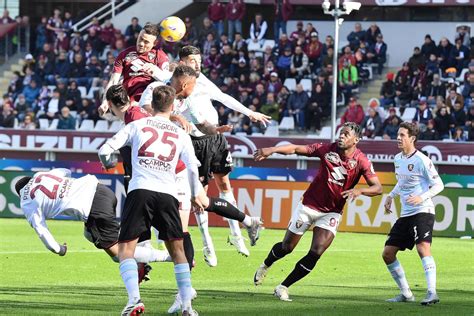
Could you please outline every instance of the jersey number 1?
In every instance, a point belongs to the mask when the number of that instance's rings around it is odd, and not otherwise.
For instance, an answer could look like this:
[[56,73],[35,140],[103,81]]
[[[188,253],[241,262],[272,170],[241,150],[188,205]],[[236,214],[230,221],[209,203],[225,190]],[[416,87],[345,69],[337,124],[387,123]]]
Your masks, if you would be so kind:
[[[30,192],[30,198],[33,199],[35,198],[35,193],[38,189],[39,190],[45,194],[49,199],[55,199],[57,195],[59,184],[55,184],[52,191],[48,189],[44,186],[40,184],[34,187]],[[35,183],[37,183],[41,182],[42,178],[45,177],[52,179],[60,183],[61,183],[63,179],[50,174],[43,174],[41,175],[40,175],[36,178]]]
[[[151,137],[142,145],[138,151],[138,157],[155,157],[155,153],[147,150],[154,142],[158,140],[159,136],[158,132],[154,128],[146,127],[141,130],[146,133],[151,133]],[[178,139],[178,135],[174,133],[164,132],[161,138],[161,143],[165,144],[170,146],[171,148],[170,154],[168,156],[158,155],[157,159],[167,162],[172,161],[176,153],[176,145],[173,139]]]

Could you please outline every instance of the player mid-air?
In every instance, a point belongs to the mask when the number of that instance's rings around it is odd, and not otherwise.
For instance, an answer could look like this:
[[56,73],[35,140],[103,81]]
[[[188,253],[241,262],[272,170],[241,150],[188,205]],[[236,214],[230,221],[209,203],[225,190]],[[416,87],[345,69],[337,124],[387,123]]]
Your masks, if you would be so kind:
[[[319,157],[321,161],[318,173],[304,194],[303,198],[294,211],[283,241],[275,244],[264,261],[257,270],[254,276],[254,285],[260,285],[274,263],[293,251],[303,235],[307,230],[313,227],[313,237],[309,252],[297,262],[292,272],[274,289],[274,295],[284,301],[290,301],[288,288],[311,272],[322,255],[331,244],[336,234],[346,199],[353,200],[361,195],[374,196],[382,194],[382,187],[370,161],[356,146],[361,138],[361,130],[359,125],[349,121],[342,126],[338,140],[334,143],[326,144],[296,145],[291,144],[259,149],[254,153],[255,161],[262,161],[274,153],[287,155],[296,154],[311,157]],[[354,188],[362,175],[370,187]]]
[[431,160],[415,148],[419,130],[418,126],[410,122],[402,122],[399,127],[397,138],[398,148],[402,151],[395,156],[394,163],[397,183],[386,199],[385,208],[387,212],[391,212],[392,201],[396,196],[400,196],[401,206],[401,215],[392,228],[386,241],[382,256],[387,267],[401,292],[398,296],[388,300],[390,302],[414,302],[415,298],[409,287],[403,268],[396,256],[399,251],[403,251],[407,248],[411,250],[415,245],[422,262],[427,283],[427,295],[421,302],[422,306],[438,303],[439,299],[436,290],[436,265],[431,252],[432,235],[435,218],[435,209],[432,198],[443,190],[444,186]]

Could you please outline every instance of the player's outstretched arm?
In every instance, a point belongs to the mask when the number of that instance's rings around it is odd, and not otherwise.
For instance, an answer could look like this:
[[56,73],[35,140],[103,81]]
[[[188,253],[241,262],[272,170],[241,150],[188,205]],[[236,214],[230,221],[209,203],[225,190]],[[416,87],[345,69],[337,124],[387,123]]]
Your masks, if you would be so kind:
[[354,201],[357,197],[361,195],[370,196],[374,196],[382,194],[383,189],[378,177],[374,176],[376,177],[371,177],[366,180],[369,187],[363,188],[355,188],[348,190],[342,192],[342,196],[345,198],[351,200],[349,201]]
[[108,103],[106,99],[106,93],[109,88],[113,85],[119,84],[121,75],[120,73],[112,73],[112,74],[108,83],[104,91],[103,96],[102,104],[99,106],[98,111],[99,115],[102,116],[106,113],[109,109]]
[[258,149],[254,152],[254,160],[256,161],[260,161],[265,159],[271,155],[275,153],[286,155],[296,154],[299,155],[309,155],[308,149],[306,145],[300,145],[288,144],[286,145],[278,146],[274,147],[270,147]]
[[61,256],[65,255],[67,251],[67,246],[65,242],[63,245],[58,244],[49,230],[46,224],[44,219],[37,213],[32,215],[30,220],[30,224],[33,228],[47,249],[48,249],[52,252]]

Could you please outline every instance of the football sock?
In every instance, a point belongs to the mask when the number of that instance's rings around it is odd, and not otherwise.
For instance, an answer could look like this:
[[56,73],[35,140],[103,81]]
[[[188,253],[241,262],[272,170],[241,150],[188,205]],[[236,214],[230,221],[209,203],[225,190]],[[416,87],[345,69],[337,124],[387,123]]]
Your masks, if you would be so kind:
[[264,264],[268,267],[269,267],[276,261],[282,258],[288,254],[286,253],[285,253],[282,247],[282,242],[278,242],[280,243],[276,243],[272,248],[267,257],[264,261]]
[[204,247],[206,247],[212,245],[212,241],[211,237],[209,233],[208,222],[208,214],[205,210],[204,212],[200,213],[195,212],[195,217],[200,230],[203,242]]
[[321,256],[310,253],[309,252],[305,257],[301,258],[296,264],[293,270],[288,276],[281,284],[284,286],[289,287],[293,284],[301,279],[311,272],[315,266],[320,257]]
[[183,307],[181,308],[184,310],[190,307],[191,303],[191,295],[192,297],[191,288],[191,276],[189,266],[187,263],[183,263],[174,265],[174,270],[177,283],[178,287],[178,291],[180,296],[182,300]]
[[137,302],[140,298],[139,288],[138,281],[138,271],[137,262],[133,259],[127,259],[120,262],[119,268],[121,276],[126,288],[128,295],[128,304],[133,304]]
[[188,262],[189,266],[189,270],[192,270],[193,261],[194,257],[194,250],[192,241],[191,236],[189,233],[190,232],[184,232],[183,246],[186,258]]
[[397,284],[402,294],[406,297],[411,297],[412,293],[409,287],[405,274],[404,270],[402,266],[397,259],[392,263],[387,265],[387,267],[393,278]]
[[242,224],[246,227],[247,227],[251,226],[252,222],[252,218],[250,216],[246,215],[245,216],[245,217],[243,221],[242,220]]
[[233,219],[237,220],[241,223],[244,219],[246,215],[239,210],[235,207],[235,206],[223,199],[210,197],[209,201],[209,205],[205,210],[216,214],[226,218],[229,219]]
[[427,256],[422,258],[422,263],[425,271],[425,275],[427,283],[427,287],[429,292],[436,293],[436,265],[433,257],[431,256]]
[[[242,236],[239,224],[236,220],[233,220],[229,219],[228,221],[230,230],[232,235],[241,237]],[[219,194],[219,198],[223,199],[231,203],[232,205],[237,206],[237,204],[234,196],[232,190],[226,192],[222,192]]]

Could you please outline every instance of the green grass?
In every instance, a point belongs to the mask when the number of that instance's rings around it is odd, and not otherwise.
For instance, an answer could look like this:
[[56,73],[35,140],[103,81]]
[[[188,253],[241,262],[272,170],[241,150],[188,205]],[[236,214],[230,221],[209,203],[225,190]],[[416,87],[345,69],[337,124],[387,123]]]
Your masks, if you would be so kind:
[[[192,305],[202,315],[395,315],[474,315],[474,243],[470,240],[434,238],[433,252],[438,271],[438,291],[442,303],[427,307],[417,304],[390,304],[383,301],[399,293],[380,256],[385,239],[383,235],[339,233],[333,244],[310,275],[289,289],[293,302],[282,302],[272,296],[273,289],[291,270],[297,260],[305,254],[309,246],[310,234],[306,235],[293,253],[274,265],[262,286],[253,286],[253,274],[274,243],[281,240],[284,232],[276,230],[263,230],[259,244],[251,249],[251,256],[245,259],[224,243],[229,229],[211,228],[219,261],[217,268],[209,268],[202,259],[200,235],[194,227],[192,233],[196,250],[197,265],[192,276],[193,286],[198,290],[198,297]],[[2,314],[19,315],[118,315],[126,302],[126,292],[119,275],[118,265],[112,262],[104,252],[97,250],[82,237],[82,223],[62,221],[49,221],[49,227],[59,242],[68,242],[69,252],[65,257],[59,257],[47,251],[24,219],[0,219],[0,310]],[[171,263],[154,263],[151,280],[141,287],[141,294],[146,307],[147,315],[165,315],[175,296],[175,283]],[[424,274],[420,260],[415,252],[406,252],[398,255],[418,302],[424,297],[426,288]]]

